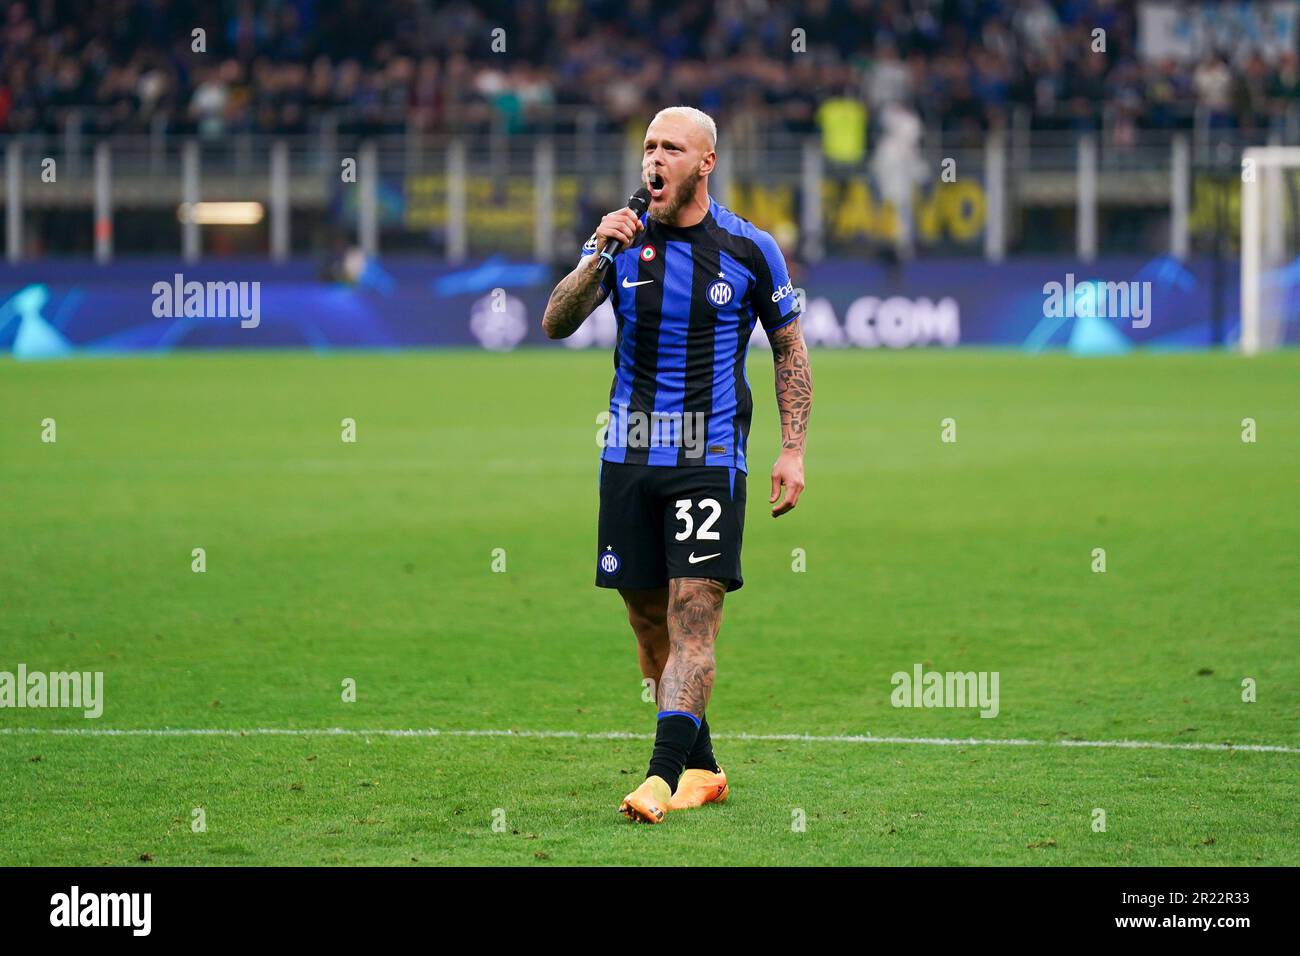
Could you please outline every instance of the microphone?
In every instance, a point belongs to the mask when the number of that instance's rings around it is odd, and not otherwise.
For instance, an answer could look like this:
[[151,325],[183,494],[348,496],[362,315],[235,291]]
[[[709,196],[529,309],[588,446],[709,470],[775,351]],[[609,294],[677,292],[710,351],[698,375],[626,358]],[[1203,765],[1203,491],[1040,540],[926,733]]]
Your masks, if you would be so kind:
[[[599,261],[596,265],[597,275],[602,276],[608,267],[613,264],[614,257],[622,251],[624,247],[620,241],[612,238],[606,241],[605,247],[599,252]],[[647,211],[651,196],[647,188],[643,186],[629,197],[627,208],[631,209],[638,218]]]

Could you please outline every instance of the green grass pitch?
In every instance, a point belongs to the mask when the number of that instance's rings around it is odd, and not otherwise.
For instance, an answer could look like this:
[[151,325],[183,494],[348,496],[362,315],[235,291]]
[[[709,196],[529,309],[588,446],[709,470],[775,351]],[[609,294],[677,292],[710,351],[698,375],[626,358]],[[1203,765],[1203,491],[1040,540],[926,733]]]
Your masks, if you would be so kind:
[[[711,720],[734,798],[645,828],[625,822],[615,807],[644,773],[650,742],[641,738],[339,735],[121,736],[50,734],[50,729],[406,729],[652,733],[653,705],[643,703],[631,636],[617,594],[594,589],[597,421],[611,378],[607,353],[208,354],[0,364],[0,669],[104,671],[106,705],[98,721],[58,709],[0,709],[0,864],[576,864],[1296,864],[1300,859],[1296,795],[1300,774],[1300,355],[1146,355],[1092,360],[995,352],[813,353],[816,393],[803,504],[778,522],[767,515],[767,474],[778,444],[769,358],[759,350],[749,360],[756,405],[743,590],[727,598]],[[892,707],[890,675],[918,663],[937,671],[998,671],[1001,712]],[[736,733],[1033,740],[1032,746],[736,739]],[[1282,752],[1060,746],[1060,741],[1267,744]],[[356,419],[357,442],[341,442],[341,419]],[[940,442],[942,419],[955,419],[957,442]],[[1106,549],[1106,573],[1092,572],[1093,548]],[[41,442],[44,418],[56,420],[57,442]],[[1241,441],[1245,417],[1256,420],[1257,442]],[[193,573],[191,549],[202,547],[208,569]],[[1256,681],[1256,702],[1242,702],[1243,678]],[[344,679],[356,680],[356,702],[341,699]],[[806,572],[792,571],[794,548],[806,552]],[[1093,832],[1094,808],[1106,811],[1106,831]]]

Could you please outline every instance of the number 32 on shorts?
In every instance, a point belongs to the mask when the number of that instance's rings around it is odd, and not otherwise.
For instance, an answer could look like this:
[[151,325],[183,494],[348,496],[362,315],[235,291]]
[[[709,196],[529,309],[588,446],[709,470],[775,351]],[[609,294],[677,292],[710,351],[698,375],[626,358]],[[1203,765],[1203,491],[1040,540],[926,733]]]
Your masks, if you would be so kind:
[[720,532],[710,530],[722,514],[722,506],[715,498],[703,498],[698,503],[699,510],[708,513],[696,529],[695,522],[691,512],[694,505],[690,499],[680,499],[675,502],[676,512],[675,518],[684,524],[683,529],[675,534],[675,540],[684,541],[691,537],[694,530],[696,540],[720,540]]

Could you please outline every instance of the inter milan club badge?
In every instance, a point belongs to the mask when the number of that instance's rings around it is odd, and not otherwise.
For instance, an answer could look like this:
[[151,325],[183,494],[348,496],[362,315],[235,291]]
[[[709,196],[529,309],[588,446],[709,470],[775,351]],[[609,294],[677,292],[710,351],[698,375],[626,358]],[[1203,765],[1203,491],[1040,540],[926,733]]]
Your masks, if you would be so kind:
[[606,550],[601,556],[599,560],[599,565],[602,571],[608,575],[613,575],[619,570],[620,564],[620,559],[613,551],[611,546],[607,546]]
[[649,244],[643,247],[639,257],[644,261],[648,262],[654,260],[657,254],[655,248]]
[[712,281],[706,291],[707,298],[712,305],[719,308],[725,306],[731,302],[734,293],[731,284],[722,278]]

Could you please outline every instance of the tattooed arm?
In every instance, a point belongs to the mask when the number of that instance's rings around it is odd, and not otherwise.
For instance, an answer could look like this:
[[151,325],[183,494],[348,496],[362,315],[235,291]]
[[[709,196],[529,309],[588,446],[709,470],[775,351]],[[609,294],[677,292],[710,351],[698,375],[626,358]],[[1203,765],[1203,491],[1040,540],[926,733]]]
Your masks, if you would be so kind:
[[[547,336],[552,339],[566,338],[575,332],[590,314],[608,295],[595,268],[600,259],[598,255],[587,255],[573,271],[558,283],[551,295],[543,315],[542,324]],[[613,239],[626,248],[645,227],[629,207],[605,214],[592,239],[601,246]]]
[[583,259],[576,268],[559,282],[551,294],[542,319],[542,327],[550,339],[566,338],[575,332],[590,314],[608,296],[595,267],[600,258],[592,255]]
[[[813,395],[810,365],[801,329],[801,320],[796,318],[772,333],[770,337],[775,367],[776,397],[781,420],[782,451],[771,473],[772,489],[769,501],[773,504],[772,515],[777,518],[795,507],[804,488],[803,461],[806,435]],[[786,491],[785,500],[777,504],[783,485]]]

